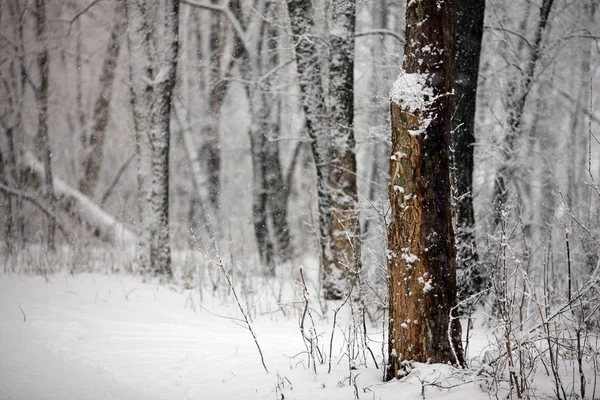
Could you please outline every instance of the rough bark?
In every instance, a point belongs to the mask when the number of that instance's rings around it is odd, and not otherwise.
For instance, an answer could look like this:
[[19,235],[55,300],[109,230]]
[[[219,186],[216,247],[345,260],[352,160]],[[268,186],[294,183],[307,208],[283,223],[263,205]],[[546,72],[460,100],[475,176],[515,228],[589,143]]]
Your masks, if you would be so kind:
[[329,111],[332,142],[331,151],[331,257],[330,268],[335,268],[341,272],[326,271],[323,281],[326,297],[341,298],[348,289],[345,285],[352,286],[361,268],[361,243],[356,176],[356,162],[354,128],[354,58],[355,2],[351,0],[332,0],[329,24],[330,32],[329,93]]
[[389,359],[387,379],[403,376],[404,361],[464,363],[461,344],[461,329],[458,320],[452,320],[450,316],[456,303],[456,266],[451,204],[450,159],[452,99],[452,75],[455,10],[453,1],[423,0],[409,3],[406,13],[406,40],[403,69],[392,91],[391,117],[392,121],[392,154],[390,162],[390,185],[391,223],[388,230],[389,322]]
[[120,50],[122,37],[127,27],[127,17],[125,5],[125,0],[117,0],[114,15],[114,22],[110,33],[105,56],[99,80],[99,92],[95,104],[92,117],[93,125],[91,133],[83,162],[83,175],[79,182],[79,190],[88,197],[92,197],[97,186],[100,170],[102,166],[103,152],[107,125],[109,118],[113,84]]
[[475,221],[473,205],[473,179],[474,151],[476,142],[475,131],[475,121],[477,86],[484,21],[485,5],[485,0],[466,0],[457,3],[456,40],[454,58],[454,110],[452,118],[453,144],[453,165],[454,195],[456,199],[457,211],[456,237],[457,245],[457,262],[463,278],[459,289],[462,297],[471,295],[483,289],[483,273],[479,269],[475,235]]
[[[47,203],[52,208],[54,203],[52,163],[52,152],[49,138],[48,127],[48,100],[49,78],[49,57],[46,39],[46,7],[45,0],[36,0],[34,16],[35,18],[35,35],[36,39],[40,45],[40,49],[36,56],[36,62],[39,78],[39,83],[34,89],[37,106],[38,127],[35,139],[37,156],[44,163],[44,196]],[[56,230],[55,221],[50,219],[46,221],[47,223],[47,245],[50,250],[55,250],[55,232]]]
[[[131,96],[139,160],[138,169],[138,181],[140,196],[140,208],[141,226],[139,249],[141,268],[149,273],[172,276],[169,231],[169,161],[171,96],[175,82],[178,47],[179,0],[166,0],[163,4],[164,28],[159,41],[154,28],[154,14],[145,1],[127,0],[127,8],[130,24],[128,44],[130,58]],[[155,41],[159,43],[160,49],[155,49]]]
[[[330,169],[330,144],[329,124],[321,75],[319,57],[319,50],[315,38],[315,26],[312,14],[313,10],[311,0],[287,0],[287,7],[289,15],[295,52],[296,61],[300,82],[302,104],[306,118],[306,126],[311,142],[312,152],[315,163],[317,176],[318,228],[319,248],[322,274],[326,278],[335,267],[332,263],[331,252],[331,244],[329,239],[331,223],[331,194],[329,189]],[[324,281],[324,295],[328,298],[340,297],[336,288],[328,287]],[[335,281],[329,277],[327,281]]]

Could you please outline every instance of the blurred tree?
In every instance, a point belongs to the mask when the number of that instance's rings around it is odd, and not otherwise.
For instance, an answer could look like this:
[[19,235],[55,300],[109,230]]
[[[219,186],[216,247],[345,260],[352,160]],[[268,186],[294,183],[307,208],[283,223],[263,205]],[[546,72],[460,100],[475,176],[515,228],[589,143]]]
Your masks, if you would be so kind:
[[169,228],[169,163],[171,96],[175,83],[178,54],[179,0],[167,0],[161,3],[160,10],[164,20],[164,29],[159,35],[156,29],[155,17],[158,11],[148,1],[138,0],[127,0],[127,11],[130,27],[128,31],[128,41],[131,88],[131,100],[138,153],[138,180],[139,188],[141,229],[139,229],[140,240],[138,250],[142,269],[153,274],[172,276]]
[[[45,0],[35,0],[34,19],[35,17],[35,37],[39,47],[36,57],[37,72],[39,81],[37,85],[32,83],[32,87],[34,92],[37,106],[38,125],[35,140],[37,157],[43,162],[44,168],[44,196],[47,203],[51,205],[53,210],[55,201],[54,194],[52,166],[52,152],[48,130],[48,101],[49,79],[49,56],[47,44],[46,17],[46,5]],[[55,250],[55,238],[56,222],[51,219],[47,219],[47,245],[50,250]]]
[[92,119],[93,127],[90,135],[85,144],[83,163],[83,175],[79,182],[79,190],[88,197],[92,197],[98,182],[99,174],[102,167],[106,130],[110,114],[110,108],[114,79],[121,46],[122,37],[127,27],[127,18],[125,0],[116,0],[113,25],[110,32],[103,64],[99,79],[99,91],[95,102]]

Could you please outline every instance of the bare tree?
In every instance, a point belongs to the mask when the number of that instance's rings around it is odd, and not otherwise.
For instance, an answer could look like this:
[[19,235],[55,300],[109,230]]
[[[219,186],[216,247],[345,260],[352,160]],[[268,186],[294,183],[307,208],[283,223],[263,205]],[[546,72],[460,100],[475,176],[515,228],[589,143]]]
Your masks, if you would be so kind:
[[154,20],[156,11],[147,1],[127,0],[127,9],[129,24],[128,46],[130,59],[131,99],[138,150],[138,178],[140,201],[140,214],[141,222],[139,252],[141,266],[143,270],[156,274],[172,275],[169,236],[169,161],[171,97],[175,82],[178,47],[179,0],[167,0],[161,4],[164,22],[164,29],[159,37],[156,31]]
[[[40,50],[36,53],[36,61],[39,83],[33,87],[38,110],[37,111],[38,123],[37,132],[35,137],[37,157],[43,162],[44,168],[44,196],[48,204],[54,205],[54,196],[52,166],[52,150],[50,144],[48,129],[48,100],[49,78],[49,57],[47,45],[46,18],[46,5],[45,0],[36,0],[34,16],[35,20],[35,36],[40,46]],[[55,250],[55,236],[56,224],[54,220],[47,219],[47,245],[50,250]]]
[[[329,92],[329,112],[332,143],[331,152],[331,206],[332,210],[331,223],[331,237],[332,267],[342,271],[342,276],[349,280],[351,285],[361,267],[361,240],[356,177],[356,161],[354,127],[354,76],[355,40],[354,36],[356,19],[355,13],[356,3],[352,0],[335,0],[330,3],[329,22],[330,33]],[[325,288],[333,288],[341,283],[332,280],[339,279],[339,274],[329,272],[324,278]]]
[[515,172],[514,157],[515,145],[522,133],[521,128],[526,102],[532,88],[536,66],[540,57],[543,46],[542,40],[547,25],[548,19],[554,0],[543,0],[540,9],[540,18],[535,31],[535,35],[528,58],[527,57],[525,68],[518,85],[509,90],[507,130],[502,149],[502,160],[499,168],[496,174],[493,203],[496,209],[496,214],[494,226],[497,226],[501,218],[501,208],[505,205],[508,198],[508,192],[509,184],[513,181]]
[[461,329],[458,320],[450,318],[456,304],[456,264],[452,221],[450,167],[451,126],[453,81],[452,76],[455,6],[454,1],[424,0],[408,4],[406,12],[406,40],[402,70],[392,90],[392,154],[390,162],[390,182],[391,223],[388,229],[389,345],[388,380],[402,375],[403,361],[464,363],[461,342]]
[[87,146],[82,164],[83,164],[83,175],[79,182],[79,190],[88,197],[92,197],[97,184],[102,164],[106,131],[109,116],[113,85],[121,44],[122,37],[127,27],[127,18],[125,0],[117,0],[115,7],[113,25],[110,32],[105,56],[99,80],[99,92],[95,102],[92,119],[93,125],[91,133],[86,143]]
[[473,204],[473,181],[474,151],[476,142],[475,133],[475,119],[477,87],[483,30],[484,26],[485,0],[470,0],[457,2],[456,41],[456,47],[454,55],[454,110],[452,118],[453,132],[453,167],[454,189],[457,206],[457,227],[456,231],[458,266],[462,271],[464,285],[458,288],[467,296],[482,290],[483,286],[482,273],[479,269],[478,256],[475,237],[475,218]]

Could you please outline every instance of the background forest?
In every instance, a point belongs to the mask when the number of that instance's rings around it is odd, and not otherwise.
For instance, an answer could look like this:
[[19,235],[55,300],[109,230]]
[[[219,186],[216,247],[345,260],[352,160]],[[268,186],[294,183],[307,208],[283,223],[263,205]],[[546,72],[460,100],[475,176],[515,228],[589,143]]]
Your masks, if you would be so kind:
[[[390,158],[392,154],[390,111],[391,92],[405,58],[406,1],[398,0],[343,1],[273,0],[177,1],[73,0],[0,0],[0,249],[4,272],[50,274],[60,270],[168,273],[190,286],[235,287],[241,284],[248,311],[260,284],[253,281],[257,276],[280,278],[279,301],[286,284],[299,283],[298,266],[322,264],[301,277],[301,295],[309,310],[309,288],[329,299],[344,300],[344,287],[336,282],[358,279],[362,301],[356,311],[376,327],[385,324],[387,305],[387,232],[390,221]],[[451,154],[454,217],[458,263],[458,295],[462,311],[470,316],[479,305],[505,331],[504,358],[518,342],[520,372],[517,380],[512,362],[507,360],[510,391],[526,397],[529,377],[523,370],[525,341],[513,336],[513,329],[539,323],[528,318],[540,309],[556,397],[570,398],[560,382],[547,318],[579,301],[579,315],[565,322],[583,362],[581,339],[598,326],[598,294],[600,247],[600,117],[597,83],[600,79],[599,0],[484,0],[457,2],[456,42],[467,48],[478,40],[467,35],[479,16],[484,16],[480,58],[457,52],[453,62],[479,65],[476,83],[456,73],[454,104],[475,112],[474,126],[465,126],[455,108]],[[322,203],[324,165],[332,165],[333,199]],[[313,363],[317,362],[315,335],[301,333]],[[370,358],[366,324],[353,329],[353,335],[365,334],[362,362]],[[461,85],[477,90],[476,103],[460,92]],[[328,267],[329,256],[351,272]],[[145,135],[145,124],[163,127]],[[347,9],[355,10],[355,27],[350,22]],[[591,356],[595,371],[598,352]],[[326,315],[322,299],[315,301]],[[160,66],[148,75],[151,64]]]

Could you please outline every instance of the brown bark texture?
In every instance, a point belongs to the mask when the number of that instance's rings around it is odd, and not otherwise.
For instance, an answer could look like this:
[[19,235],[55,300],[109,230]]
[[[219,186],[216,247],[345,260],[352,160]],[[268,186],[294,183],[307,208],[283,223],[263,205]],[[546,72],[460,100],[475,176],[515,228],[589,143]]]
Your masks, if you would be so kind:
[[409,3],[406,14],[406,40],[403,69],[392,95],[391,115],[392,123],[392,154],[390,162],[390,185],[389,190],[392,218],[388,231],[389,321],[389,358],[387,379],[402,376],[406,361],[464,364],[461,345],[461,329],[458,320],[449,317],[456,303],[456,265],[451,203],[450,154],[452,99],[452,64],[455,10],[453,1],[424,0]]

